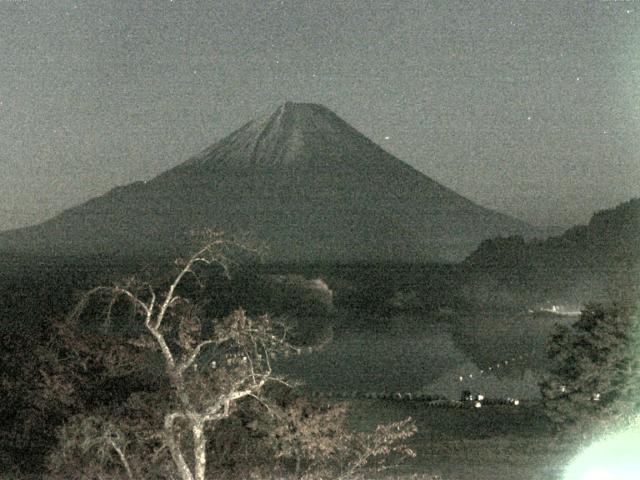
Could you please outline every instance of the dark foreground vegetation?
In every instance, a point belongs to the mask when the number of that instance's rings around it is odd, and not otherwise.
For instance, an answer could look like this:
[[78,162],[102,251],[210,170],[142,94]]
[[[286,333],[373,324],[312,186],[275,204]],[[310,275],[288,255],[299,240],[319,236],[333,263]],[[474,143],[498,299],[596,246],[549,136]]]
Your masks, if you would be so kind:
[[356,401],[352,406],[353,414],[352,423],[359,428],[368,428],[373,424],[399,416],[411,416],[414,420],[418,430],[415,436],[408,440],[408,445],[418,453],[415,458],[406,462],[397,472],[403,479],[418,473],[453,480],[491,480],[544,479],[549,480],[561,478],[563,468],[578,449],[578,445],[574,442],[554,436],[552,426],[546,418],[540,402],[526,403],[517,407],[509,406],[484,406],[478,409],[471,406],[464,408],[426,408],[418,401],[403,402],[371,400]]
[[54,302],[50,319],[24,329],[3,332],[3,391],[7,393],[3,405],[2,444],[4,471],[9,475],[43,475],[55,478],[179,478],[183,480],[203,480],[207,478],[262,478],[292,476],[299,478],[356,478],[364,471],[376,472],[387,468],[388,462],[415,455],[403,442],[416,432],[412,419],[394,421],[365,433],[347,428],[346,405],[305,398],[287,378],[276,373],[271,365],[281,355],[299,355],[323,346],[294,333],[286,322],[264,315],[253,315],[229,302],[217,301],[216,293],[230,289],[229,243],[214,234],[191,258],[180,260],[160,277],[129,277],[109,285],[95,287],[79,296],[71,313],[56,318]]
[[[8,257],[0,282],[0,368],[2,396],[0,407],[0,467],[3,478],[248,478],[253,477],[350,478],[358,475],[456,479],[558,478],[570,456],[604,432],[622,427],[638,410],[638,324],[633,283],[637,265],[635,254],[625,255],[623,245],[594,250],[581,261],[585,238],[594,244],[594,231],[606,232],[607,221],[629,241],[635,235],[623,224],[604,214],[591,229],[578,229],[554,240],[529,244],[513,239],[486,244],[462,265],[259,265],[254,262],[228,263],[234,251],[209,251],[193,265],[168,259],[41,259]],[[481,408],[426,408],[424,402],[353,399],[347,404],[312,395],[291,373],[308,374],[305,359],[353,330],[380,336],[399,329],[414,334],[429,324],[448,325],[454,339],[471,351],[479,344],[500,348],[507,318],[519,325],[524,348],[535,349],[548,342],[540,400],[515,406],[485,405]],[[526,318],[515,314],[550,299],[578,297],[583,315],[556,329],[548,318]],[[172,284],[184,271],[162,317],[158,317]],[[585,304],[585,291],[601,303]],[[303,365],[297,369],[279,369],[277,365]],[[514,255],[495,253],[506,246]],[[399,470],[385,469],[402,460]],[[528,250],[536,254],[526,263]]]

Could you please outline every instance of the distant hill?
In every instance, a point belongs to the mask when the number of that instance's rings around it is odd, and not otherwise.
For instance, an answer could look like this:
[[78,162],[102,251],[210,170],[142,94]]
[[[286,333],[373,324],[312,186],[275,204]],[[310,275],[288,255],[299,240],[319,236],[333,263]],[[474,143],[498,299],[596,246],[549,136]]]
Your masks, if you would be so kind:
[[560,235],[543,240],[527,241],[518,236],[485,240],[464,262],[465,266],[485,275],[489,272],[502,279],[504,285],[536,289],[551,294],[570,291],[581,300],[614,294],[615,289],[637,288],[640,270],[640,198],[631,200],[615,207],[595,213],[588,224],[572,227]]
[[503,214],[481,207],[431,179],[385,151],[322,105],[286,103],[270,115],[254,120],[189,160],[147,182],[138,182],[114,189],[102,196],[70,209],[42,224],[0,234],[0,252],[43,255],[137,255],[178,253],[188,241],[190,232],[206,227],[244,234],[269,246],[267,258],[274,261],[301,262],[438,261],[462,260],[486,238],[512,235],[535,236],[541,233],[534,227]]

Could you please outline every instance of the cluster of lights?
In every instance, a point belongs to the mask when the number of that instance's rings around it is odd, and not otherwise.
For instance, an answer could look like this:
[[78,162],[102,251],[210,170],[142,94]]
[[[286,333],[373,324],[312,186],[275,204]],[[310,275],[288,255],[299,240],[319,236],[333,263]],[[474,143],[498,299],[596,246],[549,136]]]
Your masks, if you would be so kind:
[[[476,373],[476,377],[480,377],[486,373],[499,370],[502,367],[507,367],[511,362],[512,364],[516,362],[526,360],[532,357],[534,355],[531,353],[527,353],[512,357],[496,363],[489,366],[485,368],[479,369]],[[459,375],[458,378],[459,382],[463,382],[466,378],[471,379],[475,378],[473,373],[467,373],[469,374]]]
[[[530,359],[534,355],[531,353],[524,353],[501,361],[481,369],[476,372],[476,378],[481,378],[486,373],[496,370],[496,371],[502,367],[507,367],[510,363],[512,364],[516,362]],[[482,408],[482,402],[484,399],[484,395],[479,394],[475,397],[473,405],[477,409]],[[458,376],[458,381],[461,383],[468,379],[473,380],[475,374],[471,373]],[[514,398],[508,397],[507,402],[512,405],[517,406],[520,404],[520,400]]]
[[[591,397],[591,401],[598,402],[601,400],[601,394],[598,392],[594,392]],[[561,385],[559,389],[561,393],[567,393],[568,391],[567,387],[565,385]]]

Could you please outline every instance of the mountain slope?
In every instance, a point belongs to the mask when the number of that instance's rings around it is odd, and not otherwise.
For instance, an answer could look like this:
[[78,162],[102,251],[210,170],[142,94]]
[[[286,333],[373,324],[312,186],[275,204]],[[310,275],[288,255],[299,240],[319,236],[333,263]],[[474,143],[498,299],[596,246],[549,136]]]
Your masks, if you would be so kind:
[[178,252],[187,240],[189,232],[206,227],[217,228],[236,233],[247,233],[268,245],[270,260],[307,262],[330,261],[421,261],[462,259],[485,238],[513,234],[530,235],[538,233],[525,223],[479,206],[432,180],[383,150],[327,109],[319,105],[286,103],[272,114],[251,122],[189,160],[146,183],[138,182],[119,188],[65,212],[41,225],[0,234],[0,249],[76,255],[125,253],[134,254]]
[[633,265],[640,262],[640,197],[621,204],[613,208],[600,211],[594,214],[587,225],[580,225],[570,228],[561,234],[547,239],[528,242],[521,238],[514,237],[508,238],[489,239],[482,242],[479,248],[465,260],[465,264],[486,267],[509,267],[516,263],[544,263],[550,269],[553,265],[571,267],[606,268],[620,264]]
[[485,240],[464,262],[469,269],[481,275],[485,284],[487,275],[497,279],[501,285],[512,290],[521,290],[530,296],[537,292],[541,298],[561,300],[571,299],[576,306],[597,299],[609,299],[616,295],[627,295],[637,289],[640,272],[640,199],[632,199],[613,208],[596,212],[588,224],[572,227],[560,235],[548,239],[528,242],[518,237]]

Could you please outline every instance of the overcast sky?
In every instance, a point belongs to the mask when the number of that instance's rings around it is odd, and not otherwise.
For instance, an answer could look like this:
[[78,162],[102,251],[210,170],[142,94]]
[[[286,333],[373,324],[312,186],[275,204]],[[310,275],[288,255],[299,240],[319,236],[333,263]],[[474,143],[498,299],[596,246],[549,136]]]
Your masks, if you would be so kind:
[[443,1],[234,0],[224,1],[161,0],[143,1],[0,0],[0,230],[36,223],[57,212],[120,185],[150,178],[176,165],[258,115],[268,113],[287,100],[322,103],[380,145],[419,170],[478,203],[538,224],[567,225],[586,222],[592,212],[640,195],[640,1],[467,2]]

